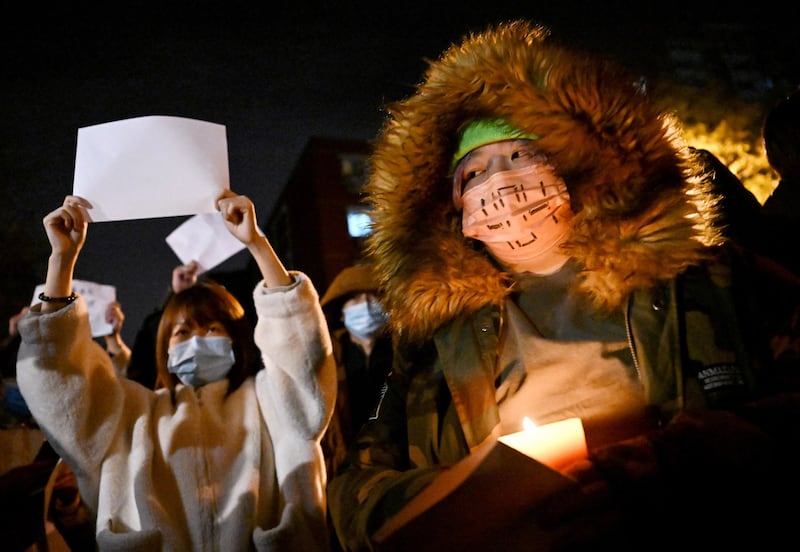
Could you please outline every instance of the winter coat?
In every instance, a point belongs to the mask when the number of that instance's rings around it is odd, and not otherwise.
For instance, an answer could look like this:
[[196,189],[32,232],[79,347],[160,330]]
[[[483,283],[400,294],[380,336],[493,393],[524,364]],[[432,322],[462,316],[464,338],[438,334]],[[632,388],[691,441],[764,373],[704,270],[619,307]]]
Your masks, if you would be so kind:
[[[772,285],[772,274],[734,272],[754,259],[725,245],[718,222],[717,201],[681,136],[677,119],[657,107],[635,80],[612,64],[562,47],[541,27],[518,20],[467,37],[432,63],[414,95],[389,107],[389,118],[375,143],[367,192],[375,227],[367,242],[397,344],[393,368],[376,416],[360,434],[345,467],[329,484],[329,504],[337,534],[347,550],[371,549],[370,535],[446,466],[459,461],[487,439],[500,423],[494,377],[505,307],[514,292],[514,279],[496,265],[480,245],[461,235],[461,215],[452,204],[451,164],[460,125],[474,118],[504,118],[527,134],[537,135],[536,145],[567,184],[575,217],[564,247],[583,269],[572,291],[587,296],[598,311],[624,312],[629,344],[648,404],[653,408],[653,428],[667,423],[681,412],[733,405],[762,391],[771,354],[767,339],[797,300],[796,281]],[[714,387],[714,373],[728,373],[724,389]]]
[[229,395],[227,379],[196,388],[178,384],[173,395],[166,389],[153,391],[115,374],[110,358],[91,337],[86,304],[81,298],[57,311],[43,315],[35,305],[19,325],[22,342],[18,363],[18,380],[35,418],[53,447],[76,474],[81,497],[95,515],[99,550],[328,550],[325,491],[326,477],[320,441],[331,415],[335,398],[336,372],[329,335],[315,289],[305,275],[293,273],[294,283],[285,287],[266,288],[260,281],[253,294],[258,316],[255,338],[266,366]]

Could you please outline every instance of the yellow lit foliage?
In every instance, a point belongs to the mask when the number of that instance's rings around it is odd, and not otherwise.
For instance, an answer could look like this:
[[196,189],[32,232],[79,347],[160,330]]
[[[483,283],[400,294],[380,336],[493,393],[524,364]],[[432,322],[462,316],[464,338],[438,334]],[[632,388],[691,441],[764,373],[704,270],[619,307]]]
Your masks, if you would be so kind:
[[720,93],[711,87],[702,90],[691,86],[668,86],[658,96],[665,107],[675,112],[683,123],[683,136],[688,144],[697,148],[708,150],[719,158],[763,204],[777,184],[777,177],[766,160],[761,137],[761,126],[766,110],[765,105],[756,101],[749,101]]

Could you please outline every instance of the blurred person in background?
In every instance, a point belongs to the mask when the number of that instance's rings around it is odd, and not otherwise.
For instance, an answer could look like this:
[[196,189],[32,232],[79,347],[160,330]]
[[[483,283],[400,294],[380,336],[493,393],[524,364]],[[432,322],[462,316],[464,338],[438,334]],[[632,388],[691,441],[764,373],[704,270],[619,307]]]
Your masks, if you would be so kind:
[[336,276],[322,297],[321,302],[331,333],[337,365],[338,393],[334,415],[325,440],[329,475],[333,475],[361,426],[372,414],[379,400],[382,387],[391,364],[392,349],[390,336],[387,330],[387,315],[381,304],[377,285],[370,264],[355,264],[344,269]]
[[765,154],[770,165],[779,178],[778,184],[764,203],[761,211],[763,228],[762,241],[764,252],[800,276],[800,249],[795,240],[800,233],[800,90],[796,90],[774,104],[765,117],[762,127],[762,137]]

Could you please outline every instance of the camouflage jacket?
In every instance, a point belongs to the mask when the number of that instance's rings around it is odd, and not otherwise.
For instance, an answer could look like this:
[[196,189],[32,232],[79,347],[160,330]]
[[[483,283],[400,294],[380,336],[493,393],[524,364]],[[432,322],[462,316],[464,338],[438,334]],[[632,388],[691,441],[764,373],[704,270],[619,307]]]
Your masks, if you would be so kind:
[[647,400],[663,423],[679,412],[723,404],[759,391],[769,374],[767,343],[785,313],[760,314],[759,309],[795,306],[798,292],[760,281],[760,273],[741,270],[736,259],[732,278],[726,261],[716,264],[716,256],[727,249],[718,199],[706,171],[684,140],[679,119],[654,101],[640,81],[611,63],[560,44],[545,27],[516,20],[465,37],[432,61],[412,96],[388,106],[388,119],[374,142],[366,194],[374,224],[366,243],[397,346],[393,368],[377,415],[359,437],[344,468],[329,483],[329,505],[336,531],[348,550],[370,548],[369,534],[444,467],[460,460],[492,433],[499,419],[493,376],[504,309],[516,283],[476,242],[462,235],[461,213],[453,204],[452,162],[462,124],[475,118],[501,118],[536,139],[536,147],[566,184],[575,215],[562,247],[582,268],[570,292],[584,295],[597,310],[626,314],[629,342]]
[[[341,472],[329,484],[329,503],[335,527],[347,550],[371,550],[370,536],[444,467],[457,462],[490,437],[500,420],[495,395],[494,368],[497,358],[503,309],[488,305],[471,316],[454,320],[423,345],[397,353],[384,395],[374,418],[364,427]],[[789,314],[788,305],[797,302],[797,287],[768,271],[754,270],[749,256],[735,255],[732,262],[710,263],[631,296],[625,312],[629,343],[647,400],[657,414],[657,425],[664,425],[681,411],[731,407],[769,392],[782,375],[774,371],[769,344],[770,337],[782,331],[782,322]]]

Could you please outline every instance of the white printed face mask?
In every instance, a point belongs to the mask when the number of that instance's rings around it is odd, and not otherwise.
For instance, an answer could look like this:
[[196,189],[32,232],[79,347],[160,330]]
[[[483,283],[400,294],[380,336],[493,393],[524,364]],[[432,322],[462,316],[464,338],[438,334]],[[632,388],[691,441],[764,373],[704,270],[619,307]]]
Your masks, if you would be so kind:
[[231,339],[223,336],[213,337],[206,337],[194,336],[187,340],[176,344],[169,348],[168,367],[169,372],[175,374],[184,385],[199,387],[225,378],[235,362]]
[[568,236],[572,214],[569,204],[569,197],[565,183],[554,174],[552,167],[545,164],[536,163],[519,169],[500,171],[492,175],[484,182],[464,192],[463,197],[462,231],[464,236],[477,239],[484,243],[493,256],[510,270],[517,272],[552,273],[563,265],[568,257],[559,252],[557,246]]
[[347,330],[353,335],[362,339],[373,339],[386,323],[387,319],[386,313],[378,302],[366,300],[355,304],[349,305],[343,308],[344,324]]

